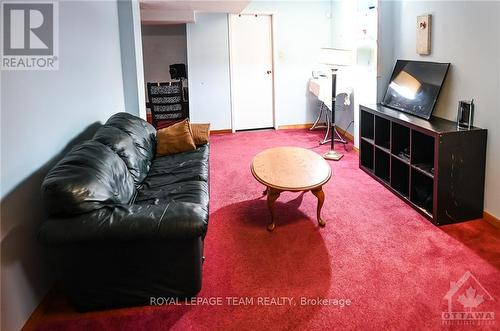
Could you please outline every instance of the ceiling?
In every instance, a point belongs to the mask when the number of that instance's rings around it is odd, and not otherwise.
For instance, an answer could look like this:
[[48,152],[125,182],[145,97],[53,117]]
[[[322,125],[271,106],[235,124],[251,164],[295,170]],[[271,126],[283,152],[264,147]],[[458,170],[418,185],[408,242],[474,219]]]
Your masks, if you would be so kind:
[[208,12],[227,13],[238,14],[252,1],[248,0],[241,0],[197,1],[193,1],[187,0],[183,1],[177,0],[140,0],[141,18],[141,22],[144,24],[175,24],[195,22],[196,13],[201,12]]

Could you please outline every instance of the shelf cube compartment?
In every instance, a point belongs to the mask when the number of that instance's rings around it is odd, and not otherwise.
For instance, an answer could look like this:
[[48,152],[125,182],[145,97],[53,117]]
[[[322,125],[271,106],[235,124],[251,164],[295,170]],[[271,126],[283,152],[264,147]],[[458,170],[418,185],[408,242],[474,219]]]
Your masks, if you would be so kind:
[[367,138],[373,140],[374,138],[374,115],[364,111],[361,111],[360,116],[361,114],[360,127],[361,133],[361,137]]
[[375,166],[374,171],[376,176],[388,183],[389,183],[390,179],[390,155],[386,152],[385,151],[378,148],[375,148]]
[[375,118],[375,144],[378,146],[385,148],[389,150],[390,148],[390,136],[391,132],[390,121],[384,118],[377,116]]
[[360,145],[361,143],[361,154],[360,152],[361,165],[370,170],[373,171],[374,167],[374,146],[368,142],[361,140]]
[[427,172],[430,172],[430,169],[434,167],[434,137],[424,134],[418,131],[412,130],[411,145],[411,163],[417,166],[422,169],[427,169]]
[[410,169],[409,165],[408,165],[401,161],[393,157],[392,156],[391,163],[391,175],[390,179],[391,187],[405,197],[409,199],[409,178],[410,172],[409,174]]
[[433,179],[418,171],[419,170],[412,169],[411,178],[411,190],[410,199],[414,204],[423,209],[430,215],[434,214],[433,213]]
[[409,128],[396,123],[392,121],[392,134],[391,153],[401,158],[409,160],[410,152],[410,130]]

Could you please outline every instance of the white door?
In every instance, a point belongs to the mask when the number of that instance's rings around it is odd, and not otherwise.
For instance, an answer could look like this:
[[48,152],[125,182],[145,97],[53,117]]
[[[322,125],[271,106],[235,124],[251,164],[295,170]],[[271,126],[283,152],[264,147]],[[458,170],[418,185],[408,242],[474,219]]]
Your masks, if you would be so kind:
[[272,40],[272,19],[270,15],[241,14],[243,15],[230,15],[231,87],[234,130],[242,130],[274,127],[273,100],[273,63]]

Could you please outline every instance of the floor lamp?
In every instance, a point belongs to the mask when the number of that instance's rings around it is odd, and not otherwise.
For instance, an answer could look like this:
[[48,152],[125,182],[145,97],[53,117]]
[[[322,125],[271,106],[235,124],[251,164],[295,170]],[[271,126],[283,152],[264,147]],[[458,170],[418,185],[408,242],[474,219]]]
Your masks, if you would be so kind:
[[348,66],[352,65],[352,52],[346,49],[326,48],[322,48],[320,51],[320,61],[318,62],[331,66],[332,74],[332,103],[331,108],[332,112],[331,121],[329,124],[331,127],[331,150],[322,155],[326,159],[338,161],[344,156],[339,153],[334,150],[335,137],[335,133],[340,136],[336,128],[335,119],[336,86],[337,73],[338,67]]

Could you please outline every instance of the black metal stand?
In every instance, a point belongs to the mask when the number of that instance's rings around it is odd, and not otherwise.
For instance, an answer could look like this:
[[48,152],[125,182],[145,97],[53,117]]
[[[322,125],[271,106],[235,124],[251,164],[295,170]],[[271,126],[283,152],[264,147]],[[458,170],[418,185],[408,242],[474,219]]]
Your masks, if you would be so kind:
[[335,115],[336,95],[336,71],[332,69],[332,106],[331,127],[332,127],[330,140],[331,138],[331,150],[334,150],[335,135],[334,131],[336,131],[335,122]]
[[[330,126],[331,127],[330,136],[331,150],[322,156],[326,159],[334,160],[338,161],[344,156],[334,150],[334,144],[336,140],[344,145],[345,150],[347,142],[339,133],[336,128],[335,119],[335,114],[336,92],[336,78],[337,78],[335,68],[332,71],[332,109],[331,107],[332,112]],[[329,142],[325,140],[321,143]],[[337,136],[338,138],[334,137]]]

